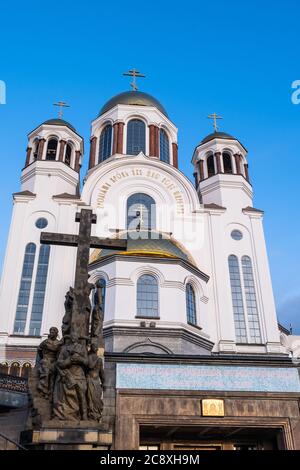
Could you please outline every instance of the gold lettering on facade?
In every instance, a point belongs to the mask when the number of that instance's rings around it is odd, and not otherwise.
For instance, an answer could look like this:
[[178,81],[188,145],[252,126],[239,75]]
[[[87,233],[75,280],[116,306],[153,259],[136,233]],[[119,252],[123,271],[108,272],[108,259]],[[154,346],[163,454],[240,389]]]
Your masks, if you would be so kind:
[[109,181],[105,182],[100,188],[97,200],[97,204],[99,208],[104,208],[105,201],[108,190],[116,183],[126,178],[134,176],[140,176],[161,182],[161,183],[169,192],[174,198],[178,214],[184,214],[184,202],[183,197],[181,193],[175,183],[170,179],[160,174],[159,172],[151,170],[145,170],[142,168],[132,168],[131,170],[125,171],[116,172],[114,175],[109,177]]

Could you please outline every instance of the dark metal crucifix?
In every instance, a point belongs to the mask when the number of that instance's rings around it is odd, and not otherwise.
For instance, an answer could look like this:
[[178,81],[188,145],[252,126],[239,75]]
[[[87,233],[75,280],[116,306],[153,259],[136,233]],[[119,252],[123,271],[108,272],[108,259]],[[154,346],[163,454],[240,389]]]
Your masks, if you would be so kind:
[[70,320],[70,329],[81,337],[87,335],[89,319],[87,315],[89,315],[86,308],[89,303],[89,294],[93,286],[88,283],[88,269],[90,248],[103,248],[115,250],[126,250],[127,246],[127,240],[102,238],[91,236],[91,225],[96,222],[96,215],[89,209],[82,209],[81,212],[76,214],[75,222],[79,222],[79,235],[44,232],[41,233],[40,243],[45,244],[77,247],[76,269],[75,276],[74,292],[75,296],[75,303]]

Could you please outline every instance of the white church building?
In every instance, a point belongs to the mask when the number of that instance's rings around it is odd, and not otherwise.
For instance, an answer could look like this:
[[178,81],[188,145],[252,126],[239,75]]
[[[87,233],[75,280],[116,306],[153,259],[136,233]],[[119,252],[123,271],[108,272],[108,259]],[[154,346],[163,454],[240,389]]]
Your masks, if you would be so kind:
[[[191,160],[195,180],[193,184],[178,168],[177,128],[158,99],[139,91],[128,91],[115,96],[103,106],[91,127],[89,167],[81,186],[80,173],[84,150],[83,139],[74,127],[63,119],[52,119],[44,122],[29,133],[25,166],[21,173],[21,189],[13,195],[13,210],[3,270],[0,297],[0,361],[2,369],[25,376],[24,368],[34,366],[37,345],[47,336],[51,325],[60,328],[64,310],[64,297],[74,280],[76,248],[40,245],[41,231],[71,234],[79,233],[74,215],[83,208],[90,208],[97,217],[97,223],[92,226],[92,234],[103,237],[125,237],[128,241],[127,251],[90,250],[90,282],[102,284],[105,309],[104,330],[106,353],[131,357],[188,357],[251,358],[254,362],[260,358],[288,362],[291,348],[287,347],[288,332],[278,325],[263,227],[263,211],[253,207],[253,190],[248,170],[247,150],[235,136],[216,130],[197,143]],[[294,374],[286,391],[300,391],[297,379]],[[126,380],[119,376],[117,383],[121,384]]]
[[175,348],[190,352],[205,349],[221,353],[281,354],[285,352],[281,345],[263,230],[263,212],[253,207],[253,191],[248,174],[247,151],[237,139],[223,132],[215,132],[207,136],[196,147],[191,160],[194,168],[195,186],[178,168],[177,145],[177,128],[158,101],[146,93],[131,91],[116,96],[105,104],[92,124],[89,169],[80,195],[79,176],[83,153],[83,140],[71,124],[61,119],[52,119],[41,124],[29,134],[26,162],[21,175],[21,191],[13,195],[14,205],[1,286],[1,317],[0,338],[2,349],[2,360],[10,359],[23,361],[22,351],[34,349],[52,326],[60,327],[65,293],[73,282],[75,263],[75,249],[56,246],[39,245],[41,230],[62,233],[78,233],[75,215],[82,207],[92,208],[99,221],[93,229],[98,236],[123,236],[128,232],[128,252],[114,253],[104,250],[91,253],[91,282],[105,283],[105,329],[122,336],[125,329],[127,340],[108,342],[107,349],[123,351],[125,347],[132,348],[131,328],[135,338],[142,322],[156,321],[156,338],[152,349],[167,348],[174,353],[168,331],[183,340]]

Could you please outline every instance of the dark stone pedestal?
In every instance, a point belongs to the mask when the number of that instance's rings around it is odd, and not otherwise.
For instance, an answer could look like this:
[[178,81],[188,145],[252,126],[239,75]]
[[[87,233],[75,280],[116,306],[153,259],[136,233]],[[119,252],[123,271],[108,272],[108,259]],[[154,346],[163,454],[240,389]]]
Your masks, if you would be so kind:
[[39,430],[29,430],[21,432],[21,444],[29,449],[36,450],[109,450],[112,444],[112,433],[108,431],[97,429],[89,429],[54,427],[46,427]]

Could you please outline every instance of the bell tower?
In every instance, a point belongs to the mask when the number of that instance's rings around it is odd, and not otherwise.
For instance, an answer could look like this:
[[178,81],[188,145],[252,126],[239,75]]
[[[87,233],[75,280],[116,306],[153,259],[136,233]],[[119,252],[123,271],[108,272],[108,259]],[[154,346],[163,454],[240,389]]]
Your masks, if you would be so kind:
[[[12,354],[13,360],[18,360],[28,353],[32,361],[40,337],[46,334],[49,328],[47,322],[51,312],[57,312],[60,316],[61,304],[58,299],[63,298],[74,272],[74,261],[71,254],[57,250],[56,248],[40,244],[41,230],[58,231],[65,233],[75,230],[75,215],[80,198],[79,193],[79,176],[83,152],[83,140],[72,125],[60,118],[45,121],[29,133],[25,164],[21,174],[21,190],[13,194],[13,211],[4,264],[0,295],[0,303],[3,313],[0,335],[0,344],[6,344],[3,354]],[[59,321],[52,317],[53,324],[59,325]],[[8,339],[10,336],[10,346],[7,345]]]
[[231,135],[218,131],[215,123],[215,132],[205,137],[195,149],[192,159],[197,193],[207,216],[207,221],[210,232],[208,236],[212,263],[211,272],[217,300],[216,309],[219,325],[219,338],[218,350],[222,353],[264,353],[279,354],[281,350],[277,321],[263,227],[263,211],[253,207],[253,193],[249,178],[247,158],[247,151],[240,141]]
[[83,148],[83,139],[76,131],[74,127],[66,121],[58,118],[48,120],[41,124],[28,135],[28,144],[26,155],[25,165],[22,171],[21,182],[21,190],[36,193],[41,191],[45,194],[52,195],[63,193],[76,194],[82,160]]
[[194,166],[194,172],[196,188],[200,198],[204,204],[209,204],[213,203],[222,206],[226,206],[232,203],[233,198],[237,198],[242,207],[252,205],[252,188],[249,179],[247,156],[247,151],[243,145],[235,138],[227,133],[216,131],[204,138],[196,148],[193,155],[192,162]]

